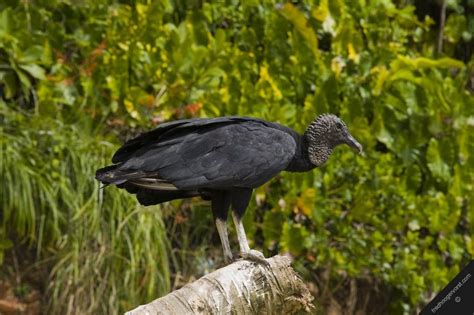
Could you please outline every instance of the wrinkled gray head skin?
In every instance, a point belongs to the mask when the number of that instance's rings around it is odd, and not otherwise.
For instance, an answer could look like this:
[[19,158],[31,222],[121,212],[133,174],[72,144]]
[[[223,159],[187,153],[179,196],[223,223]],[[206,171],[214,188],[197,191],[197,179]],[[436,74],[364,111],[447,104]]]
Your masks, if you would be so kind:
[[313,121],[306,130],[305,135],[308,141],[308,151],[310,162],[317,166],[322,165],[329,157],[333,149],[340,144],[346,144],[358,151],[358,153],[363,154],[363,149],[361,144],[355,140],[349,132],[345,123],[338,117],[332,114],[322,114]]

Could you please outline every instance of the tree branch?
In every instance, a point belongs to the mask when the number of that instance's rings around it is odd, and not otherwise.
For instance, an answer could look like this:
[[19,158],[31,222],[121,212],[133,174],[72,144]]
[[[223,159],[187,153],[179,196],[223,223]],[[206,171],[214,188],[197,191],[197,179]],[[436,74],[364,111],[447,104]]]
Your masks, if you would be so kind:
[[437,49],[437,53],[440,54],[442,53],[443,45],[444,30],[446,17],[446,14],[447,0],[443,0],[441,8],[440,19],[440,24],[438,38]]
[[270,263],[268,267],[245,260],[235,262],[227,266],[217,270],[175,291],[148,304],[139,306],[125,315],[154,314],[214,314],[218,313],[233,314],[293,314],[297,312],[310,312],[313,307],[312,302],[313,298],[301,279],[291,267],[289,258],[282,256],[275,256],[266,260]]

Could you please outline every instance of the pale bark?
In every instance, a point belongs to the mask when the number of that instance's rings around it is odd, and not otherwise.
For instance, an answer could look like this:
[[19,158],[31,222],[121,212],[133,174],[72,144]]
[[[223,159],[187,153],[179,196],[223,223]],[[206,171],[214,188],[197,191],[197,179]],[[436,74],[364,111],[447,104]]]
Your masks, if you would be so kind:
[[269,267],[245,260],[235,262],[227,266],[217,270],[175,291],[148,304],[140,306],[126,313],[126,315],[151,314],[174,314],[178,315],[189,314],[291,314],[311,311],[313,298],[301,279],[291,267],[289,258],[282,256],[275,256],[268,259]]

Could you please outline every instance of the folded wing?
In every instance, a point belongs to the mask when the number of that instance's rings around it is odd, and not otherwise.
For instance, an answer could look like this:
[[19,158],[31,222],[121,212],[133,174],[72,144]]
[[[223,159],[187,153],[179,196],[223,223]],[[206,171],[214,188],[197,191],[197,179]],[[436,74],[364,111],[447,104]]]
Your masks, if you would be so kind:
[[233,187],[256,188],[276,175],[286,167],[294,156],[296,145],[294,138],[288,133],[260,120],[229,117],[226,118],[191,120],[178,122],[171,126],[164,126],[161,131],[152,131],[126,143],[114,156],[114,162],[121,162],[113,171],[117,174],[136,174],[125,178],[130,181],[153,177],[171,184],[182,190],[193,190],[205,188],[221,189]]

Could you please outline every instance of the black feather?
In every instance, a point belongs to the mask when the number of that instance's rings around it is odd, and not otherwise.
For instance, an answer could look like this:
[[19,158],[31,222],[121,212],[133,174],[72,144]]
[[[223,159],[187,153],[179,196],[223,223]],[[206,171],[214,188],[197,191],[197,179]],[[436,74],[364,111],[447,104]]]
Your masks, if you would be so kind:
[[[163,124],[153,130],[128,141],[115,153],[112,161],[117,164],[98,170],[95,177],[104,183],[117,185],[136,195],[141,204],[152,204],[185,197],[189,195],[199,195],[198,191],[213,189],[231,189],[235,187],[252,189],[261,185],[286,168],[295,155],[297,139],[301,136],[287,127],[253,118],[239,117],[223,117],[211,119],[187,119]],[[158,178],[177,187],[177,191],[153,190],[135,187],[133,181],[142,178]]]
[[147,173],[140,170],[128,171],[121,170],[119,164],[113,165],[102,168],[96,171],[96,179],[100,181],[105,184],[113,184],[118,185],[122,184],[128,180],[140,178],[144,177]]
[[199,193],[196,191],[164,191],[157,194],[157,192],[153,190],[149,190],[141,188],[136,192],[138,202],[144,206],[159,204],[165,202],[177,199],[189,198],[190,197],[199,196]]

